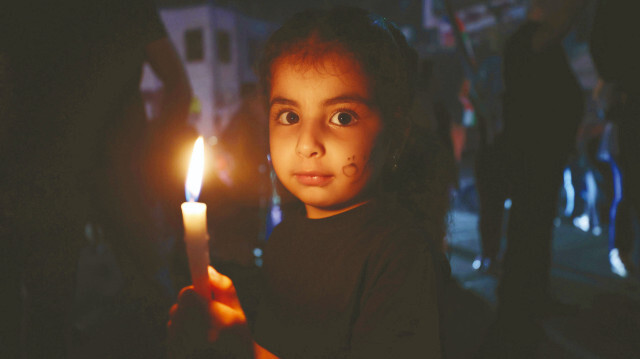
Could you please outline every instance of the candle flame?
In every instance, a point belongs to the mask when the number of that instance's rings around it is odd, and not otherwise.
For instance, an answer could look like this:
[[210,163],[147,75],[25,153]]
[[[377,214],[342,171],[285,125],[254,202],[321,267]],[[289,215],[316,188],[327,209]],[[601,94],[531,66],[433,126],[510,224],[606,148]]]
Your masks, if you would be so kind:
[[197,201],[200,194],[204,169],[204,145],[203,138],[201,135],[195,142],[187,175],[185,186],[185,193],[187,201],[192,202]]

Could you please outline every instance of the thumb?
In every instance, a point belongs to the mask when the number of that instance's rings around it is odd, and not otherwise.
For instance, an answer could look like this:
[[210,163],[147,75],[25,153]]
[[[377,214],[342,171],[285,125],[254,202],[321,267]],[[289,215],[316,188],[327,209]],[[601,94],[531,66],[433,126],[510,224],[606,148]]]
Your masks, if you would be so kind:
[[212,301],[209,305],[209,311],[213,320],[213,324],[207,334],[209,342],[213,342],[216,341],[218,336],[222,330],[231,328],[232,327],[240,327],[246,325],[246,318],[244,312],[230,307],[220,302]]
[[212,266],[208,266],[209,282],[215,301],[218,301],[232,308],[236,309],[240,308],[240,304],[238,300],[236,290],[231,279],[215,270]]

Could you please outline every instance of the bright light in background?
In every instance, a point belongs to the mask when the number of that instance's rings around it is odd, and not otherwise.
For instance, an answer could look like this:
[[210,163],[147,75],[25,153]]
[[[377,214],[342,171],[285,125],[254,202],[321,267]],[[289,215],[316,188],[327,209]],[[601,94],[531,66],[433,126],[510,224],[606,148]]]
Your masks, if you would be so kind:
[[278,224],[282,221],[282,212],[279,206],[278,205],[274,205],[271,210],[271,217],[274,224],[274,226]]
[[203,137],[199,137],[195,142],[185,184],[185,195],[188,202],[196,202],[200,194],[204,169],[204,144]]
[[262,256],[263,252],[262,249],[258,248],[255,248],[253,252],[254,256],[254,262],[256,266],[261,267],[263,263],[263,259]]
[[566,195],[566,205],[564,213],[567,217],[571,216],[574,210],[574,204],[575,192],[574,188],[572,184],[572,177],[570,169],[566,167],[563,173],[563,185]]
[[590,226],[590,222],[589,217],[587,214],[581,214],[583,215],[577,217],[573,219],[573,222],[574,226],[580,229],[585,232],[589,231]]
[[615,248],[610,251],[609,256],[611,266],[611,270],[616,274],[622,277],[627,277],[628,273],[625,266],[622,261],[619,255],[619,252],[617,248]]
[[481,268],[482,263],[480,259],[475,259],[472,264],[472,268],[475,270],[477,270]]

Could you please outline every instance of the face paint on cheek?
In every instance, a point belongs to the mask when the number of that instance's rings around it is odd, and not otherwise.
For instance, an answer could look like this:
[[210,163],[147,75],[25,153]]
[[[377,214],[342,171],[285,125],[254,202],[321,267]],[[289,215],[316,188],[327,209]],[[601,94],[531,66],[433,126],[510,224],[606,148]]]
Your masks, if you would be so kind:
[[357,174],[359,170],[357,165],[354,162],[343,167],[343,174],[348,177],[352,177]]
[[356,159],[356,155],[353,155],[349,157],[348,156],[347,161],[352,162],[347,165],[343,167],[343,174],[348,177],[352,177],[357,174],[359,169],[357,165],[354,163]]

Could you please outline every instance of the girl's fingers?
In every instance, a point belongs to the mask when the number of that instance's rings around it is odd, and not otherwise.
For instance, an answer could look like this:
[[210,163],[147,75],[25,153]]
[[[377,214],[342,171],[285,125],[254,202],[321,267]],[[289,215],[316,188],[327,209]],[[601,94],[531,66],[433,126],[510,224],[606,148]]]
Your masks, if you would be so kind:
[[192,285],[185,287],[179,292],[177,302],[179,304],[183,303],[185,300],[189,302],[193,300],[192,296],[197,296],[194,289],[193,285]]
[[223,303],[216,301],[212,301],[209,306],[210,314],[211,312],[213,321],[210,329],[208,332],[208,339],[211,343],[216,341],[221,331],[225,329],[237,326],[242,326],[246,325],[246,318],[243,312],[240,310],[235,309],[228,306]]
[[246,320],[243,312],[233,308],[223,303],[216,301],[212,301],[210,305],[210,310],[214,315],[214,321],[218,326],[223,327],[228,327],[233,325],[240,324],[244,323]]
[[194,328],[203,328],[199,330],[206,330],[209,320],[207,317],[208,308],[205,302],[193,289],[193,287],[187,287],[180,291],[178,298],[177,303],[172,306],[169,311],[169,321],[167,325],[170,332],[174,332],[178,331],[182,332],[187,331],[187,332],[194,331]]
[[[180,293],[177,303],[172,306],[169,311],[169,320],[167,324],[167,333],[170,344],[179,348],[196,348],[208,345],[217,341],[221,332],[235,328],[246,329],[246,318],[240,306],[234,307],[215,299],[207,303],[194,291],[192,287],[186,287]],[[220,282],[226,287],[228,292],[234,293],[233,297],[235,298],[235,290],[231,290],[233,285],[228,277],[216,274],[220,276],[214,279],[216,283]]]
[[214,290],[223,291],[227,291],[233,286],[232,282],[230,278],[218,272],[211,266],[208,267],[209,280]]
[[225,304],[235,309],[240,309],[240,304],[238,300],[236,291],[232,281],[230,278],[216,271],[213,267],[209,266],[209,280],[210,284],[215,300]]

